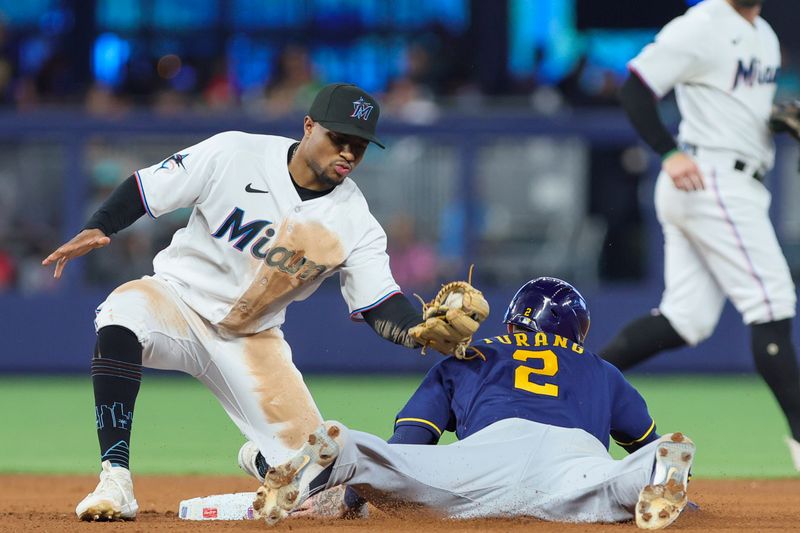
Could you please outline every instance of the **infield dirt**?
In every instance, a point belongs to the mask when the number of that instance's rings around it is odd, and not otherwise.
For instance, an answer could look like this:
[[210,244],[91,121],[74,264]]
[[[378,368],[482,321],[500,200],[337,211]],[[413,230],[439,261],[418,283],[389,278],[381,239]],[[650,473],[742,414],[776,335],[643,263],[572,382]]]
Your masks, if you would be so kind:
[[[328,531],[380,532],[461,531],[503,532],[508,531],[561,531],[612,532],[638,531],[633,523],[611,524],[558,524],[529,519],[501,519],[458,521],[434,520],[413,512],[392,516],[373,510],[369,519],[356,521],[329,521],[305,519],[288,520],[271,529],[259,521],[224,522],[219,521],[191,522],[179,520],[177,510],[180,500],[197,496],[255,490],[256,486],[245,477],[195,476],[138,476],[134,479],[140,510],[138,519],[130,522],[88,523],[78,521],[74,513],[75,504],[96,485],[97,477],[91,476],[1,475],[0,480],[0,499],[3,509],[0,513],[0,532],[78,532],[123,531],[127,532],[254,531],[290,531],[297,533]],[[685,531],[800,531],[800,477],[793,479],[767,480],[693,480],[690,487],[690,498],[700,505],[700,510],[687,510],[668,530]]]

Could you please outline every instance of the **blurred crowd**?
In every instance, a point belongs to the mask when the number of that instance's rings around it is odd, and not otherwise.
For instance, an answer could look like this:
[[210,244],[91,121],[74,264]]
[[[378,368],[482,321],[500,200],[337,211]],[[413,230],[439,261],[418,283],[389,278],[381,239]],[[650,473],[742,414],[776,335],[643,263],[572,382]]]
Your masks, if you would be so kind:
[[[46,48],[35,70],[21,68],[21,40],[0,23],[0,109],[24,111],[63,106],[81,109],[91,115],[116,119],[141,110],[164,115],[242,112],[267,118],[299,116],[306,111],[319,88],[330,81],[320,75],[306,46],[287,44],[275,57],[269,80],[261,86],[242,88],[224,54],[212,60],[167,54],[157,58],[134,55],[126,62],[121,81],[113,87],[99,82],[82,82],[63,45]],[[399,74],[377,92],[385,118],[421,124],[433,122],[445,111],[473,112],[482,108],[505,107],[552,115],[573,108],[617,106],[617,94],[626,74],[591,63],[587,55],[580,58],[569,73],[557,82],[544,81],[533,75],[525,79],[507,79],[501,90],[486,88],[478,78],[470,59],[446,42],[433,47],[423,40],[406,47]],[[647,169],[646,155],[623,147],[617,150],[591,150],[590,214],[604,218],[607,243],[614,242],[616,247],[603,246],[599,273],[607,279],[634,279],[643,275],[638,184]],[[28,209],[41,201],[8,192],[17,187],[12,176],[0,172],[0,292],[14,288],[26,292],[46,291],[55,287],[49,273],[38,267],[39,261],[65,237],[58,212],[44,218]],[[167,244],[172,232],[185,222],[187,213],[180,213],[157,225],[143,220],[116,238],[109,252],[94,254],[86,261],[85,278],[89,284],[112,285],[150,272],[152,255]],[[444,274],[452,274],[453,263],[447,252],[406,218],[400,217],[386,223],[393,269],[401,285],[421,289],[433,287]],[[100,143],[84,155],[91,197],[85,208],[87,218],[117,184],[136,169],[151,164],[156,160],[135,160]],[[797,66],[787,54],[781,90],[785,94],[797,94],[800,83]],[[12,154],[14,147],[0,148],[0,163]],[[55,174],[53,187],[59,187],[63,177]],[[543,52],[535,49],[536,60],[541,62]]]
[[[288,44],[277,53],[269,71],[268,81],[259,86],[243,87],[226,54],[212,59],[171,54],[156,57],[134,53],[125,63],[119,80],[113,87],[101,82],[89,82],[67,52],[67,43],[52,43],[38,47],[36,60],[22,60],[34,47],[27,43],[23,51],[21,40],[0,23],[0,105],[6,109],[31,110],[52,105],[82,107],[91,114],[112,117],[143,109],[167,115],[187,112],[210,113],[237,110],[268,117],[277,117],[304,112],[319,87],[334,80],[323,79],[314,65],[309,50],[301,44]],[[624,74],[594,65],[584,55],[561,81],[545,83],[534,76],[523,79],[504,79],[500,87],[487,88],[478,78],[474,63],[462,56],[464,48],[448,42],[421,39],[405,47],[398,74],[374,91],[380,99],[384,113],[398,120],[424,123],[435,120],[442,108],[472,110],[478,107],[513,106],[531,108],[537,112],[554,113],[566,107],[613,105]],[[535,51],[536,56],[541,60],[541,51]]]
[[[133,56],[125,66],[122,79],[115,88],[96,82],[84,87],[78,81],[62,48],[53,47],[34,72],[21,70],[19,41],[0,24],[0,107],[24,112],[61,106],[83,109],[90,115],[116,119],[143,110],[164,115],[225,113],[235,110],[272,119],[305,113],[318,89],[331,80],[322,79],[314,66],[307,48],[294,44],[286,46],[276,57],[269,82],[257,88],[240,88],[224,55],[209,62],[168,54],[155,60]],[[548,114],[565,105],[604,105],[613,103],[619,78],[609,74],[598,87],[584,81],[585,60],[557,86],[546,86],[529,79],[514,83],[504,96],[482,94],[478,81],[470,79],[468,65],[444,53],[433,55],[427,47],[420,43],[409,46],[403,59],[403,74],[389,81],[384,90],[378,92],[384,117],[421,124],[435,121],[444,108],[455,107],[471,110],[491,102],[527,106]],[[18,203],[7,206],[4,217],[0,217],[0,291],[16,288],[26,293],[52,290],[56,286],[48,273],[37,263],[65,237],[59,215],[43,220]],[[108,286],[151,272],[151,257],[168,242],[172,232],[185,222],[185,213],[179,213],[167,223],[144,220],[114,238],[110,249],[86,258],[84,277],[89,284]],[[387,223],[393,268],[401,285],[422,290],[434,286],[444,270],[454,267],[446,249],[438,250],[430,236],[422,236],[412,221],[401,216]],[[85,214],[87,218],[117,184],[134,170],[153,163],[98,143],[85,153],[87,179],[91,188]],[[13,156],[0,150],[0,161]]]

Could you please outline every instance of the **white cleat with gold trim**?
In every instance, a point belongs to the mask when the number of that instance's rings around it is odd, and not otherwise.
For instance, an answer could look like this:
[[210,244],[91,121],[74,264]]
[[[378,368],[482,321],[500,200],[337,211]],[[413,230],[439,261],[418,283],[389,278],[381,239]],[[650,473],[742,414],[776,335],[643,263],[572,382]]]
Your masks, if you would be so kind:
[[657,442],[654,473],[651,484],[644,487],[640,493],[635,511],[636,523],[639,528],[652,530],[665,528],[675,521],[688,503],[687,488],[689,474],[694,458],[696,448],[692,440],[681,433],[672,433],[661,437]]

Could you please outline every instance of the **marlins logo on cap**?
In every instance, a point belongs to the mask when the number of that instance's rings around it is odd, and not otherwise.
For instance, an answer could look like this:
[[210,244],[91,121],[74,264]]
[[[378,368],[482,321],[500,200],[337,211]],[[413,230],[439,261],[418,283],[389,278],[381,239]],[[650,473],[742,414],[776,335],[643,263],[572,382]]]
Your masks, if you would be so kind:
[[323,87],[317,95],[309,111],[309,115],[312,119],[331,131],[363,138],[383,148],[383,144],[375,134],[376,127],[380,113],[380,108],[376,100],[361,88],[351,84],[336,83]]
[[354,111],[351,117],[368,120],[370,113],[374,107],[373,105],[365,101],[362,96],[358,101],[353,102]]

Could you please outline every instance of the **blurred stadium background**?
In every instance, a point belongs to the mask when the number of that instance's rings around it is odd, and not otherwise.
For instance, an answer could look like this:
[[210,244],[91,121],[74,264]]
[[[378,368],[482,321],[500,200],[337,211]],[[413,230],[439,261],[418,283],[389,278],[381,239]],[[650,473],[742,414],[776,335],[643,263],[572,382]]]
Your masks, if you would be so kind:
[[[151,272],[151,260],[189,216],[181,211],[154,221],[144,219],[113,239],[111,247],[70,264],[59,284],[39,261],[77,231],[114,186],[132,173],[214,133],[230,129],[297,137],[305,110],[319,87],[332,81],[353,81],[379,96],[383,112],[379,131],[389,150],[370,150],[355,177],[388,234],[393,270],[406,293],[432,294],[441,282],[465,276],[469,263],[476,263],[476,284],[485,291],[495,310],[481,333],[492,334],[513,291],[531,276],[552,275],[573,281],[589,300],[593,321],[588,347],[600,348],[626,321],[658,303],[662,286],[662,237],[652,208],[652,190],[659,161],[639,142],[617,104],[617,90],[626,75],[625,64],[669,20],[693,1],[585,0],[91,0],[0,0],[0,339],[0,374],[6,409],[34,390],[55,394],[77,378],[29,379],[30,374],[87,375],[94,338],[93,310],[117,284]],[[329,282],[309,301],[292,305],[284,328],[298,366],[305,374],[420,373],[437,360],[387,345],[364,325],[351,325],[336,282]],[[696,349],[666,354],[642,366],[640,372],[727,374],[729,390],[753,390],[774,435],[784,431],[776,405],[752,374],[748,332],[729,306],[715,336]],[[800,186],[797,145],[780,139],[777,166],[769,176],[775,224],[794,275],[800,275]],[[779,82],[779,100],[800,96],[800,33],[795,31],[796,2],[766,2],[764,13],[783,41],[784,67]],[[86,427],[81,438],[93,439],[89,379],[80,378]],[[17,416],[21,422],[42,416],[27,398]],[[674,125],[678,117],[674,100],[665,100],[662,113]],[[658,379],[642,383],[664,392],[678,382]],[[386,406],[385,434],[399,401]],[[31,460],[15,464],[34,465],[37,447],[27,447]],[[712,381],[689,381],[701,393]],[[414,385],[403,381],[403,399]],[[0,470],[25,469],[4,463]]]

